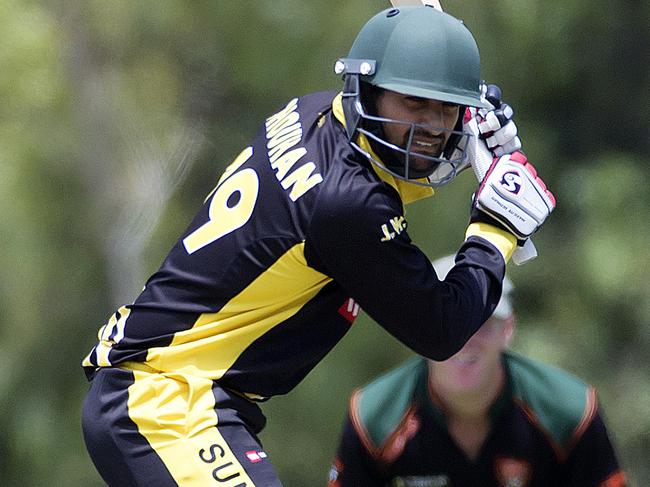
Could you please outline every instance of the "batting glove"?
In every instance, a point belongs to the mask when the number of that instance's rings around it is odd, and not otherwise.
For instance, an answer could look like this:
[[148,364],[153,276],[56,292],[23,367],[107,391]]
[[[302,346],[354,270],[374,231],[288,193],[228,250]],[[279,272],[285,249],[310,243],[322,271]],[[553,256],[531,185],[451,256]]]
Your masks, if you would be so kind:
[[485,108],[481,109],[469,108],[465,115],[465,123],[467,123],[468,117],[473,117],[477,120],[480,136],[485,142],[488,148],[495,156],[499,157],[505,154],[509,154],[521,149],[521,141],[518,135],[518,130],[513,118],[514,112],[511,106],[502,102],[502,90],[496,85],[492,84],[488,85],[484,84],[481,87],[482,93],[482,97],[492,108]]
[[486,175],[474,196],[471,215],[471,222],[484,222],[501,227],[516,236],[521,243],[536,232],[556,206],[556,200],[522,152],[515,152],[495,158]]

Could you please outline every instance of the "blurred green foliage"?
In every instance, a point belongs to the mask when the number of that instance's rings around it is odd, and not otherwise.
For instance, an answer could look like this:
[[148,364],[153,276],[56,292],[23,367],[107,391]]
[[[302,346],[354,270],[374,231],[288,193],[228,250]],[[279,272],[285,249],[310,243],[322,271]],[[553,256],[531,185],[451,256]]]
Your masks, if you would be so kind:
[[[346,52],[361,24],[388,3],[377,0],[342,1],[162,0],[3,0],[0,6],[0,196],[3,251],[0,255],[0,411],[0,485],[48,485],[85,486],[102,485],[84,449],[78,418],[86,385],[79,363],[94,342],[96,330],[117,305],[133,299],[148,274],[155,270],[223,169],[251,137],[264,117],[295,95],[341,86],[332,72],[333,61]],[[465,20],[481,47],[484,77],[503,86],[506,101],[515,107],[525,149],[557,196],[558,208],[536,241],[541,256],[531,264],[509,270],[516,285],[519,326],[515,349],[564,367],[596,385],[624,466],[636,485],[650,485],[650,358],[649,206],[650,113],[646,100],[650,85],[650,3],[634,0],[614,4],[600,0],[533,1],[529,0],[447,1],[447,10]],[[406,358],[411,353],[363,316],[342,342],[294,392],[264,405],[270,424],[261,437],[287,486],[324,485],[351,389]],[[430,201],[416,203],[407,211],[412,236],[432,258],[455,250],[462,241],[474,179],[468,172]]]

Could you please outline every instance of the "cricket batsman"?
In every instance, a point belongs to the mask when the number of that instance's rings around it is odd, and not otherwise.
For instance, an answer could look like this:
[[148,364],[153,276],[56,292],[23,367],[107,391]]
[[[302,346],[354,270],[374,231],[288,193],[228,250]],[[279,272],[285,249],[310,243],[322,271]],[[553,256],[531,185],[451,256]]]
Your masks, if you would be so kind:
[[[111,486],[277,486],[282,485],[257,437],[266,423],[259,402],[293,389],[348,331],[361,307],[394,337],[425,357],[442,361],[455,353],[492,313],[500,297],[505,267],[515,247],[537,231],[556,204],[553,197],[518,147],[510,111],[485,102],[481,92],[479,52],[470,31],[457,18],[424,6],[381,11],[361,29],[348,54],[334,65],[344,81],[342,92],[315,93],[290,100],[261,124],[260,131],[225,170],[192,221],[134,301],[119,308],[98,333],[98,341],[82,362],[91,384],[83,409],[83,430],[88,451],[103,480]],[[403,205],[433,194],[433,188],[449,183],[470,163],[465,152],[469,106],[500,123],[487,133],[498,156],[474,195],[466,237],[457,254],[456,263],[445,280],[439,280],[427,257],[410,239]]]

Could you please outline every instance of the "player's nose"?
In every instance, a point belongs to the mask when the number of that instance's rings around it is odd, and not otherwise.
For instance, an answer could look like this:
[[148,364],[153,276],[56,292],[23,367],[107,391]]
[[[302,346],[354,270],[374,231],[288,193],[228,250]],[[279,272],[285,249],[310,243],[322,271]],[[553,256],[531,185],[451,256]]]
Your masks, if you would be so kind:
[[436,137],[440,136],[442,134],[444,125],[444,117],[441,108],[434,106],[427,110],[422,116],[421,124],[427,127],[427,130],[431,136]]

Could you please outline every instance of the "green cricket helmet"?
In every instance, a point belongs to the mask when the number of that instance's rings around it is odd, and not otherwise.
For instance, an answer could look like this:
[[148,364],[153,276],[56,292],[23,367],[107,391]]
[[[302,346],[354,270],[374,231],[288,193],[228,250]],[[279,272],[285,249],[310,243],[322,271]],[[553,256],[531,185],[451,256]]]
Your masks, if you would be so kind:
[[[349,139],[352,145],[374,163],[394,176],[421,185],[437,187],[450,182],[459,171],[469,166],[463,149],[470,134],[462,131],[462,120],[465,106],[486,107],[481,97],[479,52],[473,36],[460,20],[430,7],[388,8],[377,14],[366,23],[357,36],[347,57],[339,59],[335,65],[335,73],[344,75],[343,106]],[[459,118],[453,130],[437,127],[430,127],[406,121],[378,117],[373,98],[367,92],[388,90],[407,95],[460,105]],[[432,130],[450,133],[447,143],[438,157],[418,152],[411,147],[414,133],[419,130]],[[410,129],[406,146],[401,148],[385,139],[382,126],[386,124],[408,125]],[[378,158],[358,145],[358,134],[366,136]],[[414,156],[427,161],[426,169],[413,169],[409,162]]]

